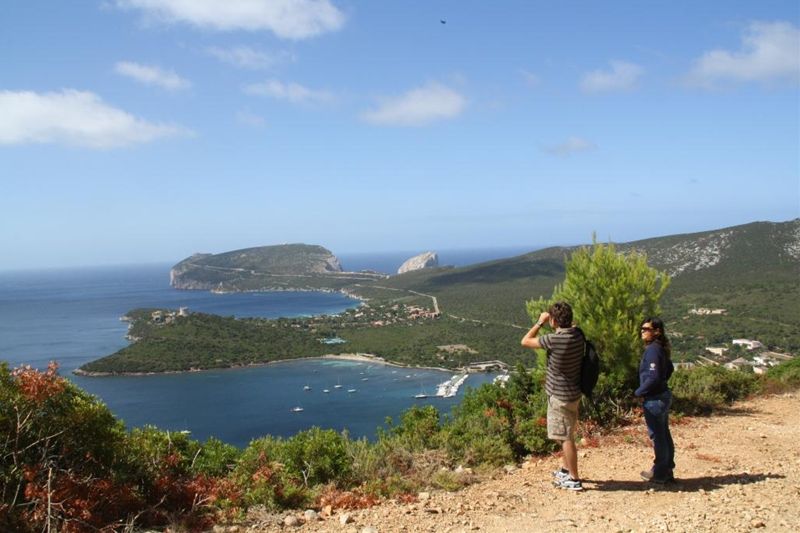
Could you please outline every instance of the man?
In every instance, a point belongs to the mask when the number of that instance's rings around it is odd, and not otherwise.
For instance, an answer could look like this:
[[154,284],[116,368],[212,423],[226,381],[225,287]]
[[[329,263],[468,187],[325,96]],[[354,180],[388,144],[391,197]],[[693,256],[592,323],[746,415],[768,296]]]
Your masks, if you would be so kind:
[[[547,422],[548,438],[561,442],[563,454],[563,466],[553,473],[556,486],[565,489],[579,491],[583,489],[578,473],[576,444],[574,440],[578,419],[578,409],[581,396],[580,383],[581,363],[584,352],[585,340],[582,333],[573,324],[573,313],[570,305],[565,302],[555,302],[548,311],[541,313],[538,320],[523,338],[521,342],[522,346],[534,349],[544,348],[547,352],[547,361],[545,390],[548,396]],[[555,332],[539,337],[539,331],[545,325],[549,325]]]

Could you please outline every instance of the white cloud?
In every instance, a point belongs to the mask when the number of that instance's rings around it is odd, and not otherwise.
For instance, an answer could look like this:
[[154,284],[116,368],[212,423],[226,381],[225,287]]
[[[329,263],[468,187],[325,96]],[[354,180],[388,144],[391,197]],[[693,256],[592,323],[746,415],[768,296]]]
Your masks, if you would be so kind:
[[293,57],[288,52],[273,53],[269,53],[261,51],[245,46],[228,48],[210,47],[206,50],[209,54],[223,62],[236,67],[253,70],[257,70],[268,69],[280,63],[290,60]]
[[116,0],[117,5],[122,8],[140,10],[148,17],[165,22],[183,22],[202,28],[208,28],[221,31],[244,30],[254,31],[267,30],[282,38],[291,39],[303,39],[339,29],[344,25],[345,15],[328,0],[131,0]]
[[376,109],[362,113],[362,118],[368,122],[375,124],[395,126],[418,126],[441,120],[454,118],[462,113],[466,106],[466,98],[459,93],[439,83],[430,83],[424,86],[410,91],[400,96],[385,99],[380,106]]
[[264,126],[266,122],[264,118],[249,111],[246,110],[237,112],[236,117],[238,123],[244,125],[251,127],[259,128]]
[[748,82],[765,82],[773,80],[781,80],[796,81],[800,80],[800,30],[788,22],[752,22],[742,36],[741,50],[737,52],[722,50],[714,50],[707,52],[697,59],[687,78],[688,84],[709,87],[721,81]]
[[635,64],[619,61],[610,61],[611,70],[595,70],[585,74],[581,82],[581,87],[584,92],[625,91],[633,89],[644,71],[641,67]]
[[173,91],[187,88],[192,85],[189,81],[182,78],[172,71],[166,71],[158,67],[131,62],[118,62],[115,66],[115,71],[119,74],[137,81],[146,85],[156,86]]
[[536,75],[524,69],[520,69],[520,74],[526,84],[530,87],[535,87],[539,86],[541,82],[540,78]]
[[596,148],[595,144],[585,139],[578,137],[571,137],[559,144],[551,146],[545,148],[545,151],[550,154],[565,157],[577,153],[589,151]]
[[251,84],[244,87],[243,91],[248,94],[259,96],[265,96],[298,104],[303,103],[323,103],[333,100],[333,95],[327,91],[313,90],[293,82],[285,83],[275,80],[270,80],[263,83]]
[[3,119],[0,123],[0,144],[57,143],[93,148],[111,148],[152,141],[166,137],[191,134],[189,130],[174,125],[153,123],[138,118],[126,112],[108,105],[94,93],[72,90],[47,93],[0,91],[0,115]]

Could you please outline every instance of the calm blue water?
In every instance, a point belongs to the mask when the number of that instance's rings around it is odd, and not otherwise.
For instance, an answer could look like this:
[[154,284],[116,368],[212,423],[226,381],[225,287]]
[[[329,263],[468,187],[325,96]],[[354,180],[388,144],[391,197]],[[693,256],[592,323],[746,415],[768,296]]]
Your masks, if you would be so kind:
[[[433,393],[436,385],[450,377],[449,373],[346,361],[310,360],[281,363],[255,368],[153,376],[86,378],[69,374],[85,362],[113,353],[128,344],[124,337],[128,326],[118,318],[136,307],[188,308],[197,311],[240,317],[284,317],[339,313],[360,303],[339,294],[291,292],[225,294],[173,290],[168,283],[169,264],[20,272],[0,272],[0,359],[14,367],[25,363],[43,369],[51,359],[59,362],[62,373],[99,398],[130,427],[152,424],[164,429],[189,431],[200,440],[213,436],[239,446],[265,434],[288,436],[314,425],[339,430],[348,429],[353,437],[372,437],[388,416],[395,417],[416,402],[432,403],[446,413],[459,399],[464,388],[456,398],[416,400],[412,397],[419,392]],[[394,271],[409,254],[341,256],[345,268]],[[448,264],[468,264],[514,254],[497,250],[451,253]],[[492,375],[472,375],[464,387],[475,386],[492,379]],[[303,407],[303,412],[291,412],[292,407]]]

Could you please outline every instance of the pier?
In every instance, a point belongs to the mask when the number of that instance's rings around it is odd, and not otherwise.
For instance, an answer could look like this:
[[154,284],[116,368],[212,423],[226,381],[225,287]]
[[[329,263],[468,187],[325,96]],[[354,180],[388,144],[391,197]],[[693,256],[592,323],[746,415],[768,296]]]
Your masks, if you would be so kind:
[[436,396],[445,398],[454,397],[457,393],[461,385],[465,382],[469,375],[465,373],[463,374],[458,374],[453,376],[448,380],[438,385],[436,393]]

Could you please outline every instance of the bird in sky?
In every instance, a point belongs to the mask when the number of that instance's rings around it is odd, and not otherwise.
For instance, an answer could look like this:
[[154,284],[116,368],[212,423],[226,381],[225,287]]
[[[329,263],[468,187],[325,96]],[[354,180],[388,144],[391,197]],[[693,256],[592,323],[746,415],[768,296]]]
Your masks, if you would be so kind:
[[440,19],[440,23],[442,24],[446,24],[447,23],[446,19]]

